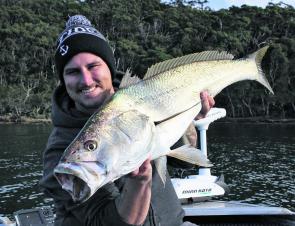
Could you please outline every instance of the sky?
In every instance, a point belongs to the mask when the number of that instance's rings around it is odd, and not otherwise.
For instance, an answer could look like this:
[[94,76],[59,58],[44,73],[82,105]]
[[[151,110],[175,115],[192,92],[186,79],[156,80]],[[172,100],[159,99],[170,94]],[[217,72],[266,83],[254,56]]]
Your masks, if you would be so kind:
[[295,0],[208,0],[209,2],[210,3],[205,6],[209,6],[209,7],[214,10],[218,10],[222,8],[228,8],[233,5],[238,6],[238,7],[244,4],[254,6],[264,7],[268,5],[269,2],[274,3],[276,3],[283,2],[292,6],[295,8]]

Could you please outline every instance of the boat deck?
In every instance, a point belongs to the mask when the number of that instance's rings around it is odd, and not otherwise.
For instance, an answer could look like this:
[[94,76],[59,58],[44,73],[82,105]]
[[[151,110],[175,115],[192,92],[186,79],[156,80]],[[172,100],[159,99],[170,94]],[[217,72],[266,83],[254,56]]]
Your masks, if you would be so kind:
[[193,203],[187,204],[183,204],[183,208],[185,212],[185,219],[194,223],[201,226],[215,226],[219,225],[226,226],[239,226],[237,225],[248,226],[295,226],[295,213],[285,208],[264,206],[231,201],[207,201],[203,202]]

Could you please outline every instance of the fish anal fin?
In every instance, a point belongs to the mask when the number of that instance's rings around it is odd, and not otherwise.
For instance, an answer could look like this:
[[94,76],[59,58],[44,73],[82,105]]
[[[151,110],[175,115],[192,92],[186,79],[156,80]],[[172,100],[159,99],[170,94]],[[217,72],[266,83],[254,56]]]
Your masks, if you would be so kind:
[[213,166],[212,164],[202,152],[198,149],[188,144],[175,149],[171,150],[167,155],[174,158],[180,159],[180,160],[188,162],[192,164],[204,167],[209,167]]

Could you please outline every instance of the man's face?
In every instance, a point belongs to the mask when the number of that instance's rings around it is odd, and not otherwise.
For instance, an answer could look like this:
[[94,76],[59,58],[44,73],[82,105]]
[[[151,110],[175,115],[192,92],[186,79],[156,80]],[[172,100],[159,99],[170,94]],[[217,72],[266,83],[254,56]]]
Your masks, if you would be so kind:
[[64,67],[63,75],[66,88],[69,95],[75,103],[77,109],[83,112],[93,113],[94,111],[98,109],[103,102],[114,93],[112,82],[111,73],[107,65],[103,60],[103,59],[91,53],[79,53],[72,58]]

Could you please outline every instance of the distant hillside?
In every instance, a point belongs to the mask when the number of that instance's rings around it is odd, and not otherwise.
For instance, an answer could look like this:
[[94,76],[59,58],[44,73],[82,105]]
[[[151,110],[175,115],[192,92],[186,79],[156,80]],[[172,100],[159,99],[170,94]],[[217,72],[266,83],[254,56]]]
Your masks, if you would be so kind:
[[171,1],[175,4],[164,4],[157,0],[140,1],[136,0],[100,0],[94,1],[86,0],[82,1],[72,0],[61,1],[43,0],[2,0],[0,7],[1,14],[0,39],[1,50],[0,55],[0,116],[5,116],[16,120],[24,116],[34,118],[48,118],[50,114],[50,100],[52,92],[58,81],[53,63],[54,46],[58,35],[64,28],[66,20],[69,15],[82,14],[89,18],[96,27],[109,39],[114,50],[118,70],[123,71],[129,68],[137,75],[143,76],[148,67],[157,62],[194,52],[205,50],[226,50],[238,57],[242,57],[269,43],[270,48],[263,64],[264,70],[269,81],[275,92],[275,96],[269,95],[265,89],[253,82],[243,82],[229,87],[216,97],[217,106],[226,107],[229,117],[236,117],[295,118],[295,11],[293,7],[286,7],[282,5],[271,4],[264,9],[256,7],[244,6],[240,8],[234,7],[227,10],[213,11],[207,8],[203,10],[189,5],[184,5],[182,1]]

